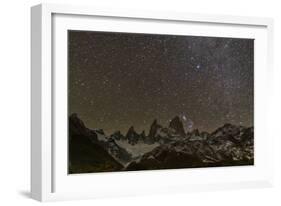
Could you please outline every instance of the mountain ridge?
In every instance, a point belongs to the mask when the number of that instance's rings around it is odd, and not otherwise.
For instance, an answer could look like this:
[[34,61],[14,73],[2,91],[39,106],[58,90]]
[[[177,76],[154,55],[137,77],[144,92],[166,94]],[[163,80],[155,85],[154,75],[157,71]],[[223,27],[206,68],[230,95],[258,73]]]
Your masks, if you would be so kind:
[[[210,133],[206,132],[201,132],[197,129],[186,133],[180,118],[176,116],[170,121],[167,127],[160,125],[156,118],[152,123],[148,134],[146,136],[145,131],[137,133],[132,125],[124,136],[119,130],[108,136],[104,133],[102,129],[91,129],[87,128],[83,121],[76,114],[69,115],[69,131],[70,135],[69,140],[69,148],[74,147],[74,151],[81,151],[73,146],[73,142],[77,142],[86,150],[80,152],[91,154],[93,158],[87,158],[82,155],[82,159],[90,159],[89,164],[93,164],[92,160],[98,157],[98,155],[91,151],[90,147],[94,147],[97,151],[101,151],[102,157],[107,165],[107,170],[99,160],[94,161],[95,163],[99,162],[98,166],[93,167],[92,171],[85,169],[88,172],[115,171],[143,170],[158,169],[188,168],[201,167],[224,166],[253,165],[254,161],[254,131],[253,127],[249,127],[237,126],[227,123]],[[70,154],[69,159],[71,172],[79,172],[73,165],[77,158]],[[85,146],[84,142],[92,143]],[[83,143],[79,142],[78,137],[80,138]]]

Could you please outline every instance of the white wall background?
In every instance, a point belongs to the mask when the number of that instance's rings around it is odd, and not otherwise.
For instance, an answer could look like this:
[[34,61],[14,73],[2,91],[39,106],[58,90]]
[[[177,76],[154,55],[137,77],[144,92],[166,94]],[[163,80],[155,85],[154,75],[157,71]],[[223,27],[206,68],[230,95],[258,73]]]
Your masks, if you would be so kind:
[[[0,38],[0,72],[0,112],[0,194],[0,205],[37,205],[39,203],[29,198],[30,164],[30,44],[30,6],[47,1],[25,0],[7,0],[1,2],[0,23],[1,27]],[[235,205],[281,205],[281,186],[280,181],[281,167],[281,130],[279,125],[281,125],[281,65],[279,61],[281,53],[281,14],[280,10],[281,6],[278,0],[228,0],[171,0],[167,1],[163,0],[104,0],[100,1],[96,0],[55,0],[47,2],[60,3],[65,3],[103,6],[155,10],[166,11],[164,10],[198,13],[221,14],[251,16],[258,16],[273,17],[275,21],[275,29],[274,33],[275,37],[274,47],[275,53],[275,83],[274,108],[271,109],[271,121],[272,129],[276,135],[275,144],[275,177],[276,187],[269,189],[252,189],[233,191],[220,191],[184,194],[172,195],[163,195],[105,199],[76,201],[70,202],[47,203],[47,204],[72,205],[82,204],[87,205],[169,205],[226,205],[230,206]]]

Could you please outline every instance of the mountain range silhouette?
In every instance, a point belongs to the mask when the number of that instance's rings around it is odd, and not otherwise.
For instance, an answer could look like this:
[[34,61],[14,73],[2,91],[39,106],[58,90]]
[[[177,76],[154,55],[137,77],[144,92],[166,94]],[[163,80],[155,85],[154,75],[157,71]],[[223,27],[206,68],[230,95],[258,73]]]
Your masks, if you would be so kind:
[[175,116],[169,123],[167,127],[160,125],[156,118],[152,123],[147,136],[144,131],[139,134],[135,131],[134,126],[129,127],[127,132],[124,136],[119,130],[110,135],[106,135],[102,129],[91,129],[86,127],[83,121],[79,118],[77,114],[71,114],[69,117],[69,167],[68,169],[70,174],[77,173],[105,172],[126,171],[164,169],[192,168],[205,167],[231,166],[250,165],[254,165],[254,131],[253,127],[248,127],[238,126],[227,123],[218,128],[213,133],[201,132],[197,129],[190,132],[185,132],[182,121],[179,116]]

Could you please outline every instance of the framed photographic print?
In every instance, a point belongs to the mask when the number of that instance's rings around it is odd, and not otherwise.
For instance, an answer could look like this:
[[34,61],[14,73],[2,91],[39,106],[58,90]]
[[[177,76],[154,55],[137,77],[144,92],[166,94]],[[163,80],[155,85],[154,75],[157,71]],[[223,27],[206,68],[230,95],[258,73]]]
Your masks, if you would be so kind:
[[272,76],[272,20],[267,18],[202,15],[180,13],[132,11],[46,4],[32,7],[32,152],[31,156],[32,166],[31,194],[33,198],[41,201],[141,194],[253,187],[272,186],[272,135],[268,130],[267,114],[270,98],[270,83]]

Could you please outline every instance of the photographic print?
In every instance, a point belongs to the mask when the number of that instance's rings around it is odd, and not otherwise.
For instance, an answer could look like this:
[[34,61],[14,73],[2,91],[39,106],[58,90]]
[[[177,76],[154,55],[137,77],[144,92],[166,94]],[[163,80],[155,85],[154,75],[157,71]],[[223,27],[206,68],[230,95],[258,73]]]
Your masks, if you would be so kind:
[[126,33],[68,30],[68,174],[125,171],[212,167],[254,165],[254,39],[194,36]]

